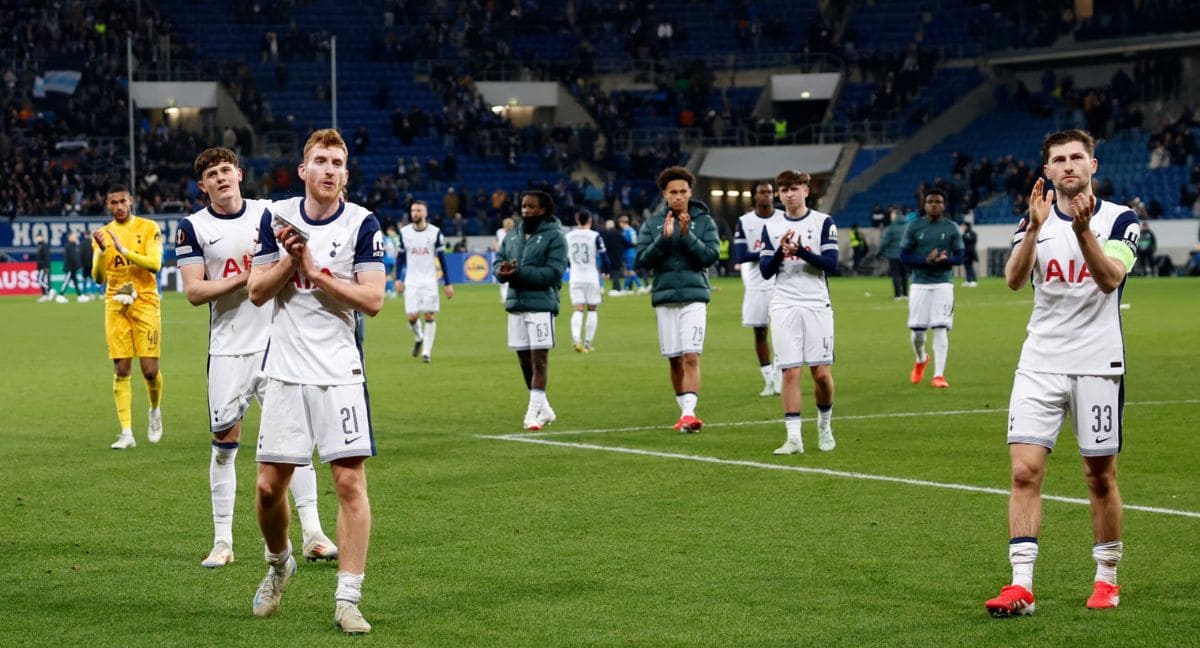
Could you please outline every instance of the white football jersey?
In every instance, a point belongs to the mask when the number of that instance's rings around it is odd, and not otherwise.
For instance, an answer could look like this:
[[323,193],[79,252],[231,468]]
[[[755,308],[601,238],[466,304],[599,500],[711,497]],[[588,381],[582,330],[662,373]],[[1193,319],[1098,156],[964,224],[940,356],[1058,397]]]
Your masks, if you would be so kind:
[[[1088,269],[1072,226],[1072,217],[1063,214],[1055,207],[1038,233],[1036,243],[1036,260],[1032,273],[1034,304],[1018,368],[1037,372],[1078,375],[1121,375],[1125,373],[1124,351],[1119,308],[1124,285],[1106,295],[1100,290]],[[1136,254],[1140,225],[1134,213],[1125,206],[1099,199],[1089,228],[1102,248],[1110,241],[1120,241]],[[1014,246],[1024,240],[1028,220],[1023,218],[1013,238]]]
[[587,229],[571,228],[566,234],[570,272],[570,284],[598,284],[600,280],[600,275],[597,263],[600,254],[606,254],[605,246],[599,234],[593,230]]
[[[830,215],[810,209],[803,216],[794,219],[784,215],[780,220],[771,222],[763,229],[761,257],[768,260],[778,249],[782,238],[789,230],[794,232],[793,238],[799,242],[802,248],[817,255],[838,249],[837,230]],[[775,278],[775,286],[771,301],[771,307],[801,304],[828,305],[830,301],[827,279],[824,271],[798,257],[784,259]]]
[[740,257],[734,257],[740,264],[740,272],[746,290],[770,290],[774,284],[774,279],[765,279],[762,275],[758,262],[762,246],[762,232],[769,223],[779,222],[785,218],[785,213],[781,210],[775,209],[772,215],[764,218],[752,210],[738,218],[734,241],[734,250],[737,255],[744,245],[745,250],[753,259],[745,262],[740,261]]
[[[217,280],[249,271],[256,248],[262,219],[272,201],[246,199],[239,214],[219,215],[209,207],[195,212],[182,220],[177,231],[175,251],[178,265],[204,264],[206,280]],[[210,302],[210,326],[209,355],[244,355],[263,351],[267,346],[271,316],[270,308],[255,306],[248,297],[248,289],[244,287]]]
[[[355,338],[355,312],[353,308],[323,293],[310,281],[302,278],[297,270],[274,299],[269,344],[264,366],[266,376],[288,383],[312,385],[360,384],[365,379],[360,349]],[[262,216],[259,233],[260,244],[252,263],[258,265],[279,261],[281,253],[274,235],[271,213],[279,213],[293,222],[302,223],[309,233],[308,250],[317,266],[340,281],[353,282],[356,273],[370,271],[384,272],[382,232],[375,216],[364,208],[353,203],[345,203],[331,218],[321,221],[310,220],[304,214],[302,197],[273,202],[269,213]]]
[[417,230],[411,223],[400,229],[400,247],[399,252],[405,255],[406,272],[403,280],[406,285],[436,287],[438,282],[438,271],[437,260],[439,255],[444,255],[445,245],[441,230],[433,224],[426,222],[425,229]]

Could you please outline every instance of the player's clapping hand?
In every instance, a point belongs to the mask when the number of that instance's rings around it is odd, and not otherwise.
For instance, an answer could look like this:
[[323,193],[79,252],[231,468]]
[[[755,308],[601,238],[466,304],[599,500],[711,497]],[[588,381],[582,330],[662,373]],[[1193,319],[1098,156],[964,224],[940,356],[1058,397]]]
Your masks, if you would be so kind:
[[103,229],[97,229],[92,232],[92,236],[100,250],[103,251],[106,245],[104,240],[105,230]]
[[936,248],[930,251],[926,258],[927,263],[931,264],[936,263],[945,262],[948,258],[947,252],[944,250]]
[[662,230],[663,236],[670,237],[673,235],[675,227],[675,218],[673,212],[668,211],[668,212],[664,220],[664,224]]
[[680,226],[680,230],[679,232],[680,236],[686,235],[689,230],[691,219],[690,214],[685,211],[677,216]]
[[285,226],[276,233],[276,237],[284,251],[290,256],[299,268],[301,275],[310,278],[319,272],[312,260],[311,256],[308,252],[306,239],[289,226]]
[[1072,222],[1072,229],[1077,235],[1085,233],[1090,230],[1090,220],[1094,212],[1095,204],[1095,197],[1090,195],[1085,196],[1081,193],[1074,196],[1071,200]]
[[1031,233],[1036,233],[1048,217],[1055,200],[1055,190],[1045,191],[1045,178],[1039,178],[1035,183],[1029,199],[1029,222],[1026,232]]
[[114,247],[119,253],[124,254],[125,250],[120,240],[115,233],[106,230],[111,240]]
[[788,230],[781,239],[780,244],[780,251],[785,257],[791,257],[796,256],[799,248],[799,244],[795,237],[795,232],[792,230]]
[[497,271],[498,277],[503,281],[508,281],[515,277],[517,270],[517,266],[515,262],[510,260],[505,260],[499,265]]

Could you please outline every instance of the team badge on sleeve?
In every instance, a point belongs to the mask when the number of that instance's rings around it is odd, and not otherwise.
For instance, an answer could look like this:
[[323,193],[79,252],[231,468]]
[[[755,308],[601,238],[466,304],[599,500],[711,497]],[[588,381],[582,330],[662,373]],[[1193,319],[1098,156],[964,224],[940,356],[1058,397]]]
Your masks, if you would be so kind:
[[374,232],[372,243],[373,256],[377,258],[382,258],[385,256],[383,234],[380,230]]

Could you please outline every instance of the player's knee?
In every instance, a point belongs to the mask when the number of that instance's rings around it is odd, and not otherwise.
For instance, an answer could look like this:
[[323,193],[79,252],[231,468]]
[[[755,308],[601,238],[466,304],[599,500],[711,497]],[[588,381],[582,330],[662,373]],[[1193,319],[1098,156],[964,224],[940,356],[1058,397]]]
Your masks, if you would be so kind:
[[1085,480],[1090,492],[1097,497],[1105,497],[1115,491],[1117,486],[1115,467],[1111,462],[1104,462],[1099,465],[1092,461],[1085,461]]
[[259,474],[256,485],[256,495],[259,502],[269,505],[279,502],[286,496],[287,488],[282,479],[278,479],[273,472],[272,474]]
[[1014,488],[1040,488],[1044,472],[1043,466],[1023,461],[1014,461],[1012,467],[1012,480]]
[[332,474],[333,485],[340,502],[344,505],[365,499],[366,493],[366,483],[365,472],[360,461],[356,465],[339,466],[335,464]]

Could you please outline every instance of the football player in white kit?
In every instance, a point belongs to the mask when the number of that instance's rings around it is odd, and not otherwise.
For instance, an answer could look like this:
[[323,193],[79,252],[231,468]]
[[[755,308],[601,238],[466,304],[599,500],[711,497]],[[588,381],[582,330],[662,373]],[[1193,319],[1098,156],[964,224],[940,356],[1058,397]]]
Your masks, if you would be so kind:
[[[239,186],[243,176],[237,155],[231,149],[216,147],[202,151],[193,164],[200,191],[208,196],[210,205],[181,220],[176,237],[176,257],[186,296],[193,305],[209,304],[210,333],[207,371],[209,422],[213,435],[209,472],[214,528],[213,548],[200,565],[211,569],[234,561],[232,527],[236,485],[235,460],[239,450],[242,419],[252,399],[262,402],[264,378],[261,365],[267,345],[271,316],[270,310],[251,304],[246,288],[262,215],[271,201],[243,199]],[[310,560],[337,558],[337,548],[323,532],[318,514],[316,475],[311,463],[297,467],[290,485],[303,531],[303,555]]]
[[454,297],[454,289],[445,270],[445,246],[441,230],[427,221],[428,207],[424,201],[418,200],[412,203],[410,210],[411,223],[400,229],[400,245],[397,255],[396,290],[404,294],[406,315],[414,337],[413,357],[421,356],[422,361],[429,364],[436,333],[436,316],[441,307],[437,284],[439,267],[443,269],[444,292],[448,300]]
[[781,377],[777,377],[768,342],[769,326],[769,306],[775,282],[763,277],[759,264],[762,245],[762,233],[768,223],[777,222],[783,219],[785,212],[774,207],[774,184],[768,180],[755,184],[753,198],[755,208],[738,219],[734,241],[734,259],[739,266],[744,288],[742,308],[742,326],[754,329],[755,349],[764,383],[760,396],[769,396],[780,393]]
[[310,463],[314,446],[323,462],[330,464],[339,504],[338,527],[339,556],[334,621],[345,633],[359,634],[371,631],[358,608],[371,525],[371,512],[365,474],[365,459],[376,453],[367,396],[362,350],[356,338],[356,312],[375,317],[381,310],[385,297],[384,245],[377,217],[361,206],[343,201],[343,190],[348,180],[346,143],[335,129],[314,131],[306,143],[298,173],[305,186],[305,196],[274,203],[262,219],[249,284],[250,299],[258,306],[270,302],[273,313],[269,345],[264,364],[266,383],[257,454],[259,464],[256,509],[266,544],[267,573],[254,596],[253,611],[257,617],[276,613],[284,587],[296,568],[288,535],[289,516],[284,492],[296,466]]
[[781,395],[787,441],[772,454],[785,455],[804,453],[801,431],[801,366],[808,365],[814,384],[814,397],[818,412],[818,448],[823,451],[833,450],[836,444],[831,428],[834,388],[831,366],[834,360],[834,323],[827,277],[838,270],[838,245],[837,230],[830,215],[806,207],[811,178],[809,174],[787,169],[777,175],[775,182],[786,213],[780,220],[769,223],[763,230],[760,266],[763,277],[775,280],[775,286],[769,306],[771,337],[776,356],[776,364],[783,372]]
[[1007,439],[1010,451],[1012,480],[1008,511],[1012,583],[984,605],[994,617],[1034,613],[1033,574],[1042,519],[1041,489],[1048,459],[1066,415],[1070,415],[1089,490],[1094,541],[1091,554],[1097,566],[1087,609],[1115,608],[1120,602],[1115,570],[1122,556],[1122,502],[1116,478],[1116,457],[1122,447],[1125,357],[1119,307],[1125,277],[1134,265],[1140,228],[1136,215],[1126,207],[1096,198],[1091,181],[1097,169],[1093,138],[1083,130],[1068,130],[1048,135],[1043,144],[1043,171],[1054,189],[1044,193],[1044,180],[1038,179],[1031,194],[1029,215],[1021,221],[1013,240],[1013,251],[1004,271],[1007,283],[1014,292],[1030,282],[1034,290],[1034,304],[1015,377],[1009,407]]
[[[598,306],[601,302],[601,267],[606,276],[611,270],[606,248],[599,233],[592,229],[592,214],[584,208],[575,214],[576,226],[566,233],[570,274],[569,293],[573,309],[571,324],[572,339],[575,351],[581,353],[591,353],[598,323]],[[585,310],[586,314],[586,331],[585,326]]]

